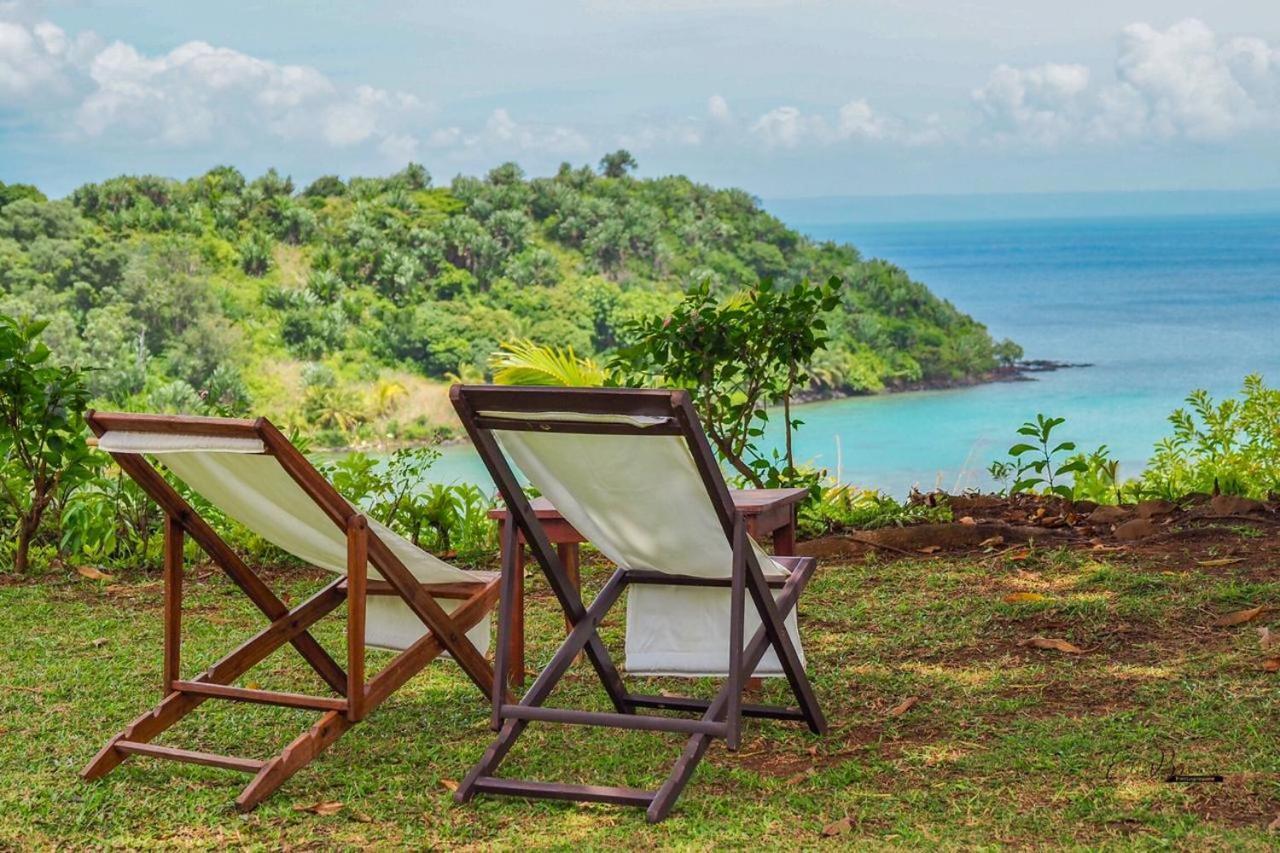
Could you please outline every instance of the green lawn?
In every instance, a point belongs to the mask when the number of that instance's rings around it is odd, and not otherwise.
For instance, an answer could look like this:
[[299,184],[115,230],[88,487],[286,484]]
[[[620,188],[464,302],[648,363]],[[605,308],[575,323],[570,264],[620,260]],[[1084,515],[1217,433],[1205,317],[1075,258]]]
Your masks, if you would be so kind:
[[[1280,809],[1277,675],[1263,671],[1259,632],[1269,616],[1232,628],[1211,627],[1222,613],[1280,601],[1274,570],[1254,560],[1203,567],[1188,555],[1146,559],[1042,551],[1036,555],[824,565],[801,604],[801,622],[815,686],[831,723],[829,736],[816,738],[798,725],[748,722],[738,754],[714,745],[669,820],[651,827],[640,810],[487,798],[455,807],[449,791],[489,741],[486,704],[449,661],[437,662],[249,816],[231,805],[247,775],[135,757],[98,783],[81,783],[76,773],[110,735],[159,698],[160,583],[146,575],[0,585],[5,635],[0,651],[0,846],[332,846],[619,847],[802,846],[858,843],[895,846],[1269,847],[1267,825]],[[534,724],[504,767],[504,774],[654,787],[679,752],[677,737]],[[311,713],[209,701],[162,742],[254,757],[268,757],[314,719]],[[191,582],[185,635],[189,675],[262,623],[228,582],[203,568]],[[531,667],[549,658],[560,627],[539,578],[531,583]],[[287,647],[240,683],[315,690],[309,671]],[[579,664],[554,700],[605,707],[586,665]],[[298,602],[319,576],[276,572],[269,581]],[[1017,645],[1034,635],[1066,639],[1085,651],[1078,656]],[[1166,783],[1174,765],[1179,773],[1224,773],[1222,783]],[[340,622],[331,616],[317,631],[322,642],[341,654]],[[621,610],[607,625],[606,641],[620,650]],[[304,807],[336,801],[342,809],[318,816]],[[1044,600],[1005,603],[1005,595],[1038,592]],[[604,580],[603,568],[583,574],[593,589]],[[781,700],[781,684],[770,682],[763,693]]]

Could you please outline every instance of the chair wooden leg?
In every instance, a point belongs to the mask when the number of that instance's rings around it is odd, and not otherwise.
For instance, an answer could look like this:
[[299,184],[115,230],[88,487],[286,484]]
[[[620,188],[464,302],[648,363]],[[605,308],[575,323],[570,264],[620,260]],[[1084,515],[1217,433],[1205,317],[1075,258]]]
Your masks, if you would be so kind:
[[[533,708],[542,704],[571,665],[576,655],[593,639],[599,640],[595,627],[616,601],[625,587],[625,570],[618,569],[612,576],[555,654],[549,664],[538,676],[519,704]],[[527,725],[528,720],[507,719],[502,722],[499,734],[464,778],[455,794],[455,801],[461,803],[469,801],[476,793],[475,787],[481,778],[489,776],[503,760]]]
[[[311,625],[338,607],[346,598],[338,588],[342,579],[337,579],[305,602],[255,635],[194,680],[218,684],[229,684],[280,647],[306,632]],[[85,781],[101,778],[121,763],[126,756],[114,747],[118,741],[149,742],[189,714],[210,697],[171,691],[159,705],[138,717],[108,742],[80,773]]]
[[508,682],[510,689],[518,691],[524,687],[526,678],[525,637],[525,576],[526,567],[525,546],[518,540],[515,552],[515,570],[512,594],[514,605],[508,642],[507,667],[509,672]]
[[329,711],[312,728],[297,738],[279,754],[264,766],[236,799],[236,808],[242,812],[251,811],[293,775],[307,765],[355,724],[339,711]]
[[[667,779],[654,796],[646,812],[647,822],[654,823],[665,820],[707,750],[712,736],[704,733],[697,733],[690,736],[682,753]],[[793,573],[776,601],[776,612],[784,616],[795,606],[799,596],[812,574],[813,563]],[[774,644],[766,625],[762,625],[755,633],[743,653],[740,674],[744,675],[753,672],[770,646]],[[730,703],[730,691],[733,687],[732,678],[718,693],[707,709],[703,719],[717,719],[726,711]],[[805,719],[809,720],[809,712],[802,709]]]
[[166,695],[173,690],[173,683],[181,678],[180,662],[184,532],[178,520],[167,513],[165,517],[163,546],[164,622],[163,690]]

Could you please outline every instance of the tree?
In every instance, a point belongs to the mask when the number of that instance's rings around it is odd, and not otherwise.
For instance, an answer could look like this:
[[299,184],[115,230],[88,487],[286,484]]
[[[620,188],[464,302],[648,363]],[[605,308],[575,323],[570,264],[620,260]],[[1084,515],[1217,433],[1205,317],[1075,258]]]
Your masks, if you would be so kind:
[[21,575],[29,569],[30,548],[46,512],[60,490],[73,486],[90,473],[89,452],[82,434],[82,418],[88,395],[79,370],[49,364],[50,350],[38,339],[47,323],[27,321],[0,315],[0,497],[13,522],[14,569]]
[[602,157],[600,164],[600,171],[603,176],[609,178],[623,178],[631,171],[638,167],[638,163],[632,154],[623,148]]
[[38,188],[29,184],[6,184],[0,180],[0,208],[4,208],[9,203],[24,199],[36,202],[44,202],[48,199]]
[[341,178],[335,175],[324,175],[315,180],[304,189],[302,195],[309,198],[322,198],[332,196],[339,197],[344,195],[347,189]]
[[[713,296],[707,283],[694,287],[668,317],[650,316],[623,325],[622,336],[626,341],[609,366],[629,384],[661,384],[690,390],[710,440],[723,460],[747,482],[758,488],[794,483],[801,479],[794,464],[792,431],[801,424],[791,418],[790,405],[794,390],[808,382],[808,368],[815,355],[827,345],[826,326],[821,315],[838,305],[841,280],[835,278],[816,286],[806,281],[784,290],[765,280],[721,300]],[[783,406],[785,453],[766,456],[756,445],[769,421],[768,404],[780,402]]]

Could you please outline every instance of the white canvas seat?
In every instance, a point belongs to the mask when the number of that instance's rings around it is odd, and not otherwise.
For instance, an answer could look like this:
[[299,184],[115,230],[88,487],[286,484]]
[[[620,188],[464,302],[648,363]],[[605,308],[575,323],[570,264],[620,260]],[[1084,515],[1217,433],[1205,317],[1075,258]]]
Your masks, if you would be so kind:
[[[275,456],[266,454],[261,439],[118,431],[106,431],[98,440],[99,449],[110,452],[153,455],[190,488],[229,517],[305,563],[340,574],[347,572],[347,541],[344,535],[280,464]],[[367,601],[366,644],[394,650],[405,650],[425,634],[427,629],[403,601],[393,596],[376,596]],[[436,558],[374,520],[368,520],[370,532],[385,543],[420,583],[468,582],[473,576]],[[491,625],[487,616],[466,634],[482,654],[488,650]],[[437,600],[447,614],[461,603],[456,600]],[[373,568],[369,575],[380,577]]]

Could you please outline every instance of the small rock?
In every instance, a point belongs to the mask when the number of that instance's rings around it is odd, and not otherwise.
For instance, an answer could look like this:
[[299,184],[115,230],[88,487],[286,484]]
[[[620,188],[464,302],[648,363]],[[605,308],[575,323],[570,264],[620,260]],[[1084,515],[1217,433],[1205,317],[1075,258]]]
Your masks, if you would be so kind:
[[1094,525],[1107,525],[1121,522],[1130,518],[1130,512],[1127,508],[1119,506],[1099,506],[1088,516],[1087,521]]
[[1114,530],[1113,535],[1116,540],[1123,541],[1132,541],[1146,538],[1159,532],[1159,526],[1149,518],[1136,518],[1118,525]]
[[1209,514],[1232,516],[1246,515],[1265,512],[1265,505],[1260,501],[1238,496],[1221,494],[1211,498],[1208,505]]
[[1139,503],[1134,506],[1134,513],[1139,518],[1148,519],[1168,515],[1174,512],[1177,507],[1171,501],[1163,500],[1147,500]]

